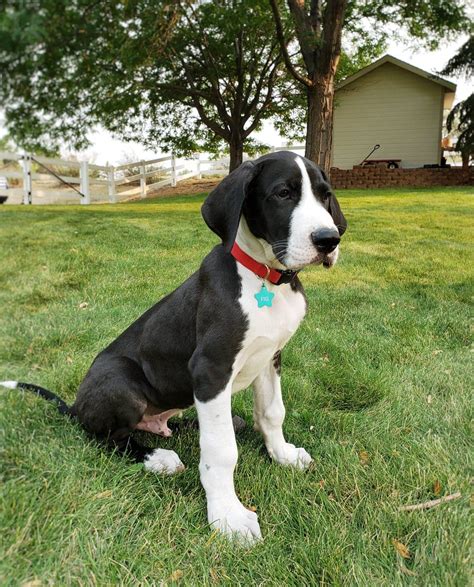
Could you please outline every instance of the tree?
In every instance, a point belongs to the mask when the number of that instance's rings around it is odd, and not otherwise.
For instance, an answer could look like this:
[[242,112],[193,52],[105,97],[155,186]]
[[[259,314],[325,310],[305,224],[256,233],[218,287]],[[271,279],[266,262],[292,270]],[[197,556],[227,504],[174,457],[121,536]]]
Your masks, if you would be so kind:
[[[277,0],[269,0],[272,10],[278,37],[287,69],[303,90],[307,103],[306,132],[306,156],[329,172],[331,161],[335,83],[344,37],[359,45],[370,35],[377,42],[383,42],[387,35],[396,36],[398,31],[405,31],[412,38],[434,48],[441,39],[451,33],[461,31],[467,22],[464,6],[457,0],[406,0],[402,1],[388,0],[381,2],[375,0],[287,0],[293,30],[287,32],[283,21],[286,16]],[[299,49],[296,63],[290,54],[289,42],[294,34]]]
[[112,0],[41,0],[35,11],[26,3],[0,2],[0,102],[5,104],[6,125],[14,140],[23,148],[55,147],[62,142],[75,149],[87,146],[87,131],[99,123],[121,138],[138,140],[149,147],[174,148],[178,154],[187,154],[199,147],[211,151],[217,151],[226,145],[230,152],[232,169],[241,162],[244,145],[252,146],[250,136],[262,122],[283,107],[284,93],[290,87],[266,0],[221,0],[205,2],[187,0],[158,3],[152,0],[131,0],[119,2]]
[[[457,138],[456,149],[460,152],[462,157],[463,167],[468,167],[471,158],[474,154],[474,92],[469,97],[455,105],[447,117],[446,124],[448,132],[456,131],[458,135]],[[457,53],[448,62],[446,66],[440,73],[443,75],[462,75],[470,79],[474,74],[474,36],[471,36],[466,43],[462,45]]]
[[[215,143],[224,141],[228,146],[230,153],[230,171],[242,162],[244,144],[249,146],[249,137],[260,125],[263,120],[270,117],[282,107],[285,92],[289,87],[282,63],[282,55],[268,12],[266,1],[244,0],[223,0],[216,2],[206,2],[183,9],[182,24],[175,28],[171,37],[155,53],[160,55],[156,65],[160,73],[160,80],[156,87],[154,101],[162,106],[160,113],[174,105],[184,107],[183,118],[190,118],[194,109],[207,130],[202,138],[205,147],[213,151]],[[180,131],[180,146],[188,149],[195,144],[194,137]],[[184,125],[180,120],[177,125],[181,130]]]

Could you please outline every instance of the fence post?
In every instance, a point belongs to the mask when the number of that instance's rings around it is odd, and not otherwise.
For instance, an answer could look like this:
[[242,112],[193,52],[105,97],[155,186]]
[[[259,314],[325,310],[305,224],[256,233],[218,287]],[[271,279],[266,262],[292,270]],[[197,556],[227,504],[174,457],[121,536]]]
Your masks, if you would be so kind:
[[32,204],[32,188],[31,165],[31,157],[28,153],[24,153],[22,161],[23,173],[23,192],[24,190],[23,199],[23,204],[27,205]]
[[200,158],[198,153],[197,164],[197,175],[198,179],[202,179],[201,163]]
[[141,161],[140,168],[140,176],[141,174],[140,181],[140,196],[142,199],[146,197],[147,190],[145,172],[145,166],[144,161]]
[[171,155],[171,185],[172,187],[176,187],[176,160],[173,152]]
[[81,204],[87,205],[90,204],[89,176],[89,162],[85,160],[81,162],[80,175],[80,190],[84,196],[81,200]]
[[116,197],[115,172],[114,166],[109,166],[108,169],[108,188],[109,202],[112,203],[116,203],[117,200]]

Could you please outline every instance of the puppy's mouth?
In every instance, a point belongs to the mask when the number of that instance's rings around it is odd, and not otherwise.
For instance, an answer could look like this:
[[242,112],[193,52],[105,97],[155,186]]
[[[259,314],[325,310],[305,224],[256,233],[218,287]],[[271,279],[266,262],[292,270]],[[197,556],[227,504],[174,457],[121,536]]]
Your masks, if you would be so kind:
[[317,254],[310,264],[313,265],[323,265],[324,268],[329,269],[335,265],[337,258],[337,253],[333,252],[328,254]]
[[286,251],[275,254],[277,258],[288,270],[298,271],[309,265],[323,265],[324,268],[329,269],[335,265],[337,261],[339,253],[339,247],[338,247],[329,253],[316,252],[316,254],[300,260],[295,256],[288,255]]
[[323,255],[322,263],[325,268],[329,269],[334,266],[338,258],[339,251],[339,247],[338,246],[335,250],[330,253],[326,254]]

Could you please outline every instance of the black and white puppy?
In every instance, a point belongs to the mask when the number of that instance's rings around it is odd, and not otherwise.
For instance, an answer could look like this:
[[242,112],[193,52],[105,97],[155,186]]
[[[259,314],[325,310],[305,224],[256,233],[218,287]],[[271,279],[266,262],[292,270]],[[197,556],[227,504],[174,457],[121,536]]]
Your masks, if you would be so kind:
[[[306,312],[306,301],[297,271],[311,263],[331,267],[337,261],[340,237],[346,229],[346,222],[324,173],[311,161],[289,152],[278,152],[244,163],[221,182],[205,201],[201,211],[207,224],[222,240],[204,259],[198,271],[144,314],[97,356],[79,388],[76,401],[70,408],[52,393],[37,386],[5,381],[6,386],[28,389],[59,403],[60,410],[77,418],[87,431],[142,460],[147,470],[170,474],[183,470],[184,466],[174,450],[140,448],[130,436],[137,428],[169,437],[168,418],[193,404],[198,412],[201,452],[200,477],[206,493],[209,524],[225,534],[250,541],[261,538],[257,515],[244,507],[236,495],[233,476],[238,454],[231,414],[231,394],[252,385],[254,390],[254,424],[263,436],[269,455],[279,463],[305,469],[313,460],[307,451],[287,442],[282,429],[285,414],[280,383],[280,352],[297,329]],[[265,268],[263,277],[254,272],[256,266]],[[269,279],[270,271],[279,284],[275,284]],[[243,256],[234,255],[236,247]]]

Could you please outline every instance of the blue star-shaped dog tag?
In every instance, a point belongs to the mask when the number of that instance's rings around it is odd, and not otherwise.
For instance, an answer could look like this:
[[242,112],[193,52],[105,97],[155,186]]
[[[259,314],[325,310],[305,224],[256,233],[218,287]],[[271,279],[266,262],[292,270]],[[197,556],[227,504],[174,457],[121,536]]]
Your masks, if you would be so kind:
[[254,295],[258,303],[258,307],[260,308],[265,306],[272,307],[272,301],[275,294],[267,290],[265,284],[262,284],[261,290]]

